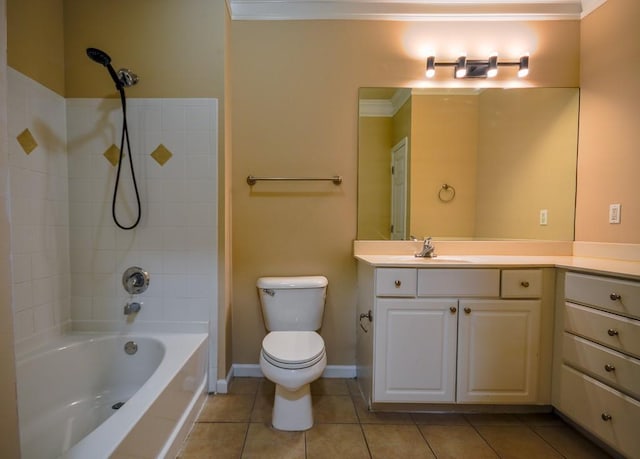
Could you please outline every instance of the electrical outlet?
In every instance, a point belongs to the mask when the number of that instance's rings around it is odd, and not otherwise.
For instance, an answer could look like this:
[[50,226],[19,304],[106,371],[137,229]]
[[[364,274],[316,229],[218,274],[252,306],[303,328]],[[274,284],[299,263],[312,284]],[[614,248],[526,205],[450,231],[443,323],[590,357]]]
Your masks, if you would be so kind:
[[621,220],[621,204],[610,204],[609,209],[609,223],[612,224],[619,224]]
[[543,226],[548,224],[548,210],[546,209],[541,209],[539,215],[539,223],[542,227]]

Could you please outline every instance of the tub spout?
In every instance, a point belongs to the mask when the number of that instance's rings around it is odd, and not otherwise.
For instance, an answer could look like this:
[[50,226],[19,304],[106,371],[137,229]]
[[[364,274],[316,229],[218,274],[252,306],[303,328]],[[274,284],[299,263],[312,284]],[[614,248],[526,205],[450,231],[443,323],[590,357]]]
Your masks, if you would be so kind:
[[131,303],[127,303],[124,307],[124,314],[126,315],[130,315],[138,313],[141,309],[141,304],[137,302],[133,302]]

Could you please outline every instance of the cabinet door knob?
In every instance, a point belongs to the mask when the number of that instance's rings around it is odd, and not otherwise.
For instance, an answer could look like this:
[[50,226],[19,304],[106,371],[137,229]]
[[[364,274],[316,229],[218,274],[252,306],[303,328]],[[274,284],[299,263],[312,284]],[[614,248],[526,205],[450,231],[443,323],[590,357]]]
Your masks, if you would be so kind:
[[609,421],[613,418],[612,417],[610,414],[606,413],[602,413],[601,416],[602,420],[605,421]]
[[453,306],[452,306],[449,308],[451,313],[455,313],[457,312],[457,308]]
[[619,334],[619,332],[615,329],[611,328],[607,330],[608,335],[612,337],[614,336],[618,336]]
[[530,285],[528,281],[522,281],[520,284],[522,287],[526,288],[530,287],[528,286]]
[[621,295],[617,293],[611,293],[609,296],[612,301],[616,301],[621,300]]
[[394,284],[396,288],[398,288],[401,286],[402,282],[399,280],[395,280]]
[[464,310],[465,313],[468,314],[471,312],[471,308],[467,307],[465,307]]
[[615,370],[615,366],[610,364],[605,364],[604,367],[605,371],[610,372],[616,371]]

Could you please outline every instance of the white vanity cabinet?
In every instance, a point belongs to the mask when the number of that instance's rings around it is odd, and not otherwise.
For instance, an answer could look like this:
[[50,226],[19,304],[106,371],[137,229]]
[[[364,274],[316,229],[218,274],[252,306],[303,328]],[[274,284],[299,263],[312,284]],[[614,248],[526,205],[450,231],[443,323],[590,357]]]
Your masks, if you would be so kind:
[[370,403],[451,403],[526,404],[539,403],[539,372],[542,281],[542,269],[454,268],[399,268],[375,267],[359,263],[359,314],[372,312],[373,323],[363,322],[367,332],[360,330],[358,337],[358,376],[363,392]]
[[561,412],[626,457],[640,458],[640,438],[638,427],[640,423],[640,282],[625,280],[602,276],[569,272],[565,277],[564,302],[561,306],[556,325],[556,338],[559,357],[554,372],[554,388],[553,403]]

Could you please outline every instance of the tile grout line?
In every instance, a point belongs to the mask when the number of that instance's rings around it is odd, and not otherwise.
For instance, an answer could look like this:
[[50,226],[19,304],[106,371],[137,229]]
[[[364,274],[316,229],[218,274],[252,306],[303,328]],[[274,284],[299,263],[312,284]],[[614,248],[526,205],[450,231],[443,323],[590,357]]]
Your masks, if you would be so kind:
[[414,422],[414,424],[418,431],[420,435],[421,435],[430,451],[432,452],[433,456],[437,459],[438,457],[432,446],[430,444],[423,432],[415,421],[414,417],[412,415],[411,417]]
[[358,420],[358,424],[361,433],[364,440],[368,455],[370,459],[374,458],[373,457],[366,435],[364,431],[363,424],[361,421],[358,411],[356,402],[355,397],[362,397],[362,394],[353,394],[349,391],[350,398],[356,415],[356,419]]
[[558,450],[533,428],[531,424],[526,426],[538,437],[542,440],[555,451],[563,458],[566,459],[566,457],[562,452]]
[[253,402],[249,413],[249,417],[241,450],[240,457],[242,458],[247,445],[248,435],[253,415],[253,412],[255,408],[259,391],[260,385],[260,381],[256,386],[255,392],[253,394]]
[[488,440],[488,439],[484,437],[475,424],[470,421],[464,413],[463,416],[466,421],[467,421],[476,432],[479,436],[489,447],[496,455],[498,459],[502,457],[499,453],[494,447]]

